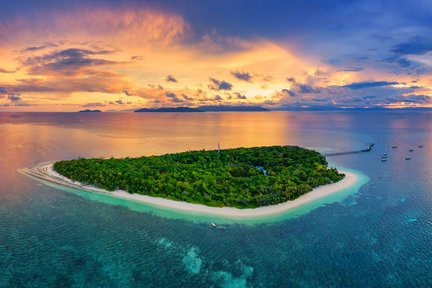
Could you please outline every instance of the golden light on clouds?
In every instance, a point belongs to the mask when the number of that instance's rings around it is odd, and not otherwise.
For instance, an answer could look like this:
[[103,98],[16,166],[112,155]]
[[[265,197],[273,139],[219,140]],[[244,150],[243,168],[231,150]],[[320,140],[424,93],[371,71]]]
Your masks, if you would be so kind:
[[[411,99],[408,103],[416,104],[415,100],[421,99],[420,104],[427,105],[428,98],[413,98],[414,90],[423,97],[431,96],[430,83],[412,84],[393,85],[392,82],[411,83],[412,77],[393,74],[377,69],[365,68],[339,69],[325,62],[317,55],[309,55],[305,52],[263,37],[244,38],[219,34],[215,29],[200,35],[194,26],[178,14],[148,7],[124,7],[118,9],[99,7],[91,9],[73,9],[68,11],[46,10],[30,17],[16,17],[0,21],[0,105],[2,110],[52,111],[75,111],[84,107],[100,108],[104,110],[130,110],[143,107],[215,105],[224,104],[257,104],[275,107],[286,105],[308,106],[329,104],[343,106],[355,105],[356,97],[362,97],[355,88],[351,90],[349,83],[375,81],[379,84],[364,84],[365,88],[381,89],[386,93],[398,93]],[[390,104],[383,101],[383,105],[405,105],[396,96]],[[366,95],[370,105],[381,105],[370,95]],[[380,83],[379,79],[386,79],[387,83]],[[381,91],[371,91],[378,95]],[[423,57],[423,61],[430,61]]]

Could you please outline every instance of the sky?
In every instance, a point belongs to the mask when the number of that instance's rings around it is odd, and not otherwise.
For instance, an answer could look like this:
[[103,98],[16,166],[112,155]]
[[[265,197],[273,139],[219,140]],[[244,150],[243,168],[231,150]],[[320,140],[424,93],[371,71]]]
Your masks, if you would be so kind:
[[432,0],[353,1],[337,0],[269,1],[247,0],[226,1],[216,0],[168,0],[164,1],[76,0],[1,0],[0,5],[0,111],[76,111],[84,109],[99,109],[105,111],[131,111],[138,108],[215,105],[259,105],[272,109],[300,109],[432,107]]

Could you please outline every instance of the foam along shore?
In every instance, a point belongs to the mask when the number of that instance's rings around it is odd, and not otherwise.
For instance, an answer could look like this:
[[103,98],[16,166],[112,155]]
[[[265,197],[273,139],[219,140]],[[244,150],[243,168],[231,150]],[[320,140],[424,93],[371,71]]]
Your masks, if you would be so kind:
[[38,165],[30,169],[23,169],[19,171],[36,179],[72,188],[98,193],[108,194],[115,197],[140,202],[165,209],[181,211],[197,214],[201,214],[226,217],[231,218],[254,218],[275,215],[284,213],[327,196],[331,194],[336,193],[355,185],[359,180],[357,175],[349,171],[339,169],[340,172],[345,174],[345,177],[339,182],[318,187],[294,200],[275,205],[253,208],[242,209],[231,207],[212,207],[200,204],[195,204],[139,194],[132,194],[122,190],[110,191],[105,190],[92,186],[85,185],[67,178],[54,171],[53,166],[54,162],[46,162]]

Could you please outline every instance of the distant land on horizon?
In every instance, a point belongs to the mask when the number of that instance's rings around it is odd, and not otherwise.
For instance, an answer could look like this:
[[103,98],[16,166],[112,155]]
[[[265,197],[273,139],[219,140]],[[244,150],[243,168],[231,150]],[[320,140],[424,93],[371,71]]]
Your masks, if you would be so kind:
[[271,111],[267,109],[260,106],[234,106],[222,105],[220,106],[201,106],[196,108],[186,107],[174,107],[152,108],[144,108],[133,111],[135,112],[236,112],[259,111]]
[[98,109],[93,110],[89,109],[84,109],[86,110],[80,110],[79,113],[88,113],[103,112],[100,110],[96,110]]
[[398,108],[376,107],[343,107],[323,106],[314,106],[310,107],[279,107],[270,111],[428,111],[432,110],[432,107],[402,107]]

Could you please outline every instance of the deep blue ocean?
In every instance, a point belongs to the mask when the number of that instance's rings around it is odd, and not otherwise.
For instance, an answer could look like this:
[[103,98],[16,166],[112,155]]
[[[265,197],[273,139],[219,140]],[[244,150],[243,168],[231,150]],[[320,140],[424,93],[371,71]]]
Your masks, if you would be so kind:
[[[425,111],[352,111],[345,112],[139,113],[0,113],[0,287],[432,287],[432,113]],[[362,172],[370,180],[354,193],[350,193],[338,201],[326,204],[296,216],[263,223],[225,223],[213,228],[206,219],[177,217],[135,203],[96,199],[89,192],[71,191],[47,185],[19,173],[17,169],[31,167],[41,162],[82,157],[120,157],[162,154],[199,149],[217,149],[218,142],[222,148],[273,145],[298,145],[326,152],[362,149],[369,142],[375,143],[374,149],[368,153],[329,157],[331,164]],[[388,153],[388,162],[381,162],[382,153]],[[412,160],[404,160],[408,154]]]

